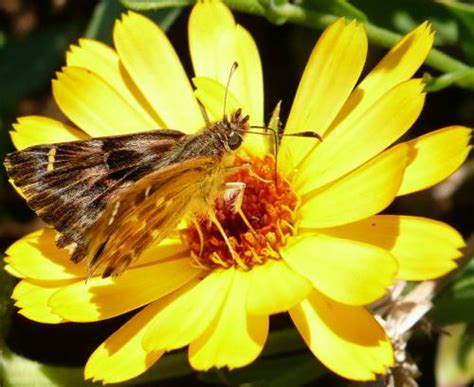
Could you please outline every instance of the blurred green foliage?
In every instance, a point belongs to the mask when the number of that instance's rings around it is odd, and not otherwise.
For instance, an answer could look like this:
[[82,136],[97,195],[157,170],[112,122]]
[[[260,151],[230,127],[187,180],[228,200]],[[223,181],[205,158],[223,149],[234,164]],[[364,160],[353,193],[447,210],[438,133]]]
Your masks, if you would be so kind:
[[435,301],[435,306],[432,312],[432,316],[439,324],[448,325],[466,322],[470,322],[474,323],[474,259],[471,259],[469,263],[460,271],[456,275]]
[[[445,91],[447,96],[439,100],[433,95],[430,99],[446,109],[447,122],[459,121],[461,116],[472,120],[462,124],[474,126],[474,114],[461,115],[459,111],[474,111],[474,5],[467,2],[411,0],[382,1],[378,0],[226,0],[227,4],[235,11],[253,15],[253,19],[243,17],[245,22],[253,23],[259,36],[278,34],[281,30],[275,29],[268,33],[262,25],[268,21],[278,25],[300,25],[306,28],[287,28],[279,44],[288,48],[287,56],[295,62],[306,54],[317,33],[340,16],[361,21],[366,25],[370,42],[381,51],[391,46],[405,33],[425,20],[429,20],[436,31],[436,48],[430,56],[424,69],[428,92]],[[112,44],[112,30],[115,20],[128,9],[144,12],[166,30],[171,27],[185,7],[194,4],[195,0],[91,0],[78,6],[66,1],[66,8],[56,16],[40,17],[38,26],[25,36],[15,36],[13,22],[0,27],[0,160],[11,146],[7,134],[15,117],[22,112],[18,105],[26,99],[42,99],[49,91],[49,81],[63,64],[68,46],[82,36],[100,40],[108,44]],[[199,383],[206,384],[287,386],[309,383],[328,373],[307,351],[297,333],[292,329],[281,329],[271,334],[261,358],[249,367],[231,372],[207,372],[199,375]],[[430,317],[440,325],[474,323],[474,260],[468,264],[454,276],[441,294],[436,299]],[[21,356],[9,350],[1,338],[4,373],[8,369],[9,374],[4,383],[11,386],[43,382],[52,385],[88,385],[82,381],[82,368],[47,365]],[[190,376],[193,372],[188,365],[185,352],[176,352],[166,356],[147,373],[136,379],[133,383],[148,385]],[[0,279],[2,285],[1,317],[3,338],[6,333],[12,309],[8,298],[14,281],[9,277]],[[465,361],[465,353],[472,350],[472,336],[466,335],[461,339],[459,362]],[[5,205],[0,208],[0,221],[5,215],[14,216],[15,210]],[[284,66],[288,59],[268,59],[264,57],[262,62]],[[7,191],[5,178],[2,174],[0,204],[7,203],[3,194]],[[41,16],[46,2],[39,2],[31,8]],[[451,104],[453,94],[464,101],[463,107]],[[293,81],[297,74],[288,74],[282,83]],[[474,230],[463,230],[466,236]],[[345,384],[337,379],[331,383]],[[268,66],[268,73],[276,70]],[[0,10],[4,21],[10,15],[2,15]],[[472,188],[467,195],[474,195]],[[466,218],[473,214],[461,214]],[[268,53],[264,46],[263,56]],[[446,218],[456,217],[449,213]],[[451,211],[456,212],[455,203]],[[433,373],[432,369],[423,372]]]
[[19,99],[41,89],[44,85],[48,83],[63,60],[64,54],[77,32],[71,22],[47,27],[23,40],[9,39],[0,50],[0,79],[2,79],[2,86],[0,90],[0,111],[6,112],[14,109]]

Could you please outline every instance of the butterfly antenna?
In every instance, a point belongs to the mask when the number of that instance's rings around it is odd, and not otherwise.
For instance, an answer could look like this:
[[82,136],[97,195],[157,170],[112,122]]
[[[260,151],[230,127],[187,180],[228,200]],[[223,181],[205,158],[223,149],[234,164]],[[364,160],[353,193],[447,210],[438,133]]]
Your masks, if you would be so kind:
[[224,102],[223,117],[224,118],[226,114],[226,107],[227,103],[228,91],[231,79],[238,67],[238,63],[235,61],[234,61],[231,67],[228,78],[225,90],[224,98]]

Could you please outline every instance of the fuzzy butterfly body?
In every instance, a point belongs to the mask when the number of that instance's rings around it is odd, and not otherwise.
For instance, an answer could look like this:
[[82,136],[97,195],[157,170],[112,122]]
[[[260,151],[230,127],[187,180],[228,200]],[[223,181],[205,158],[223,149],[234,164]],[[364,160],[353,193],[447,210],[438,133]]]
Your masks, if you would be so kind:
[[58,231],[57,247],[69,248],[73,262],[87,260],[89,276],[100,271],[103,276],[118,275],[150,245],[162,241],[188,213],[198,212],[212,205],[225,176],[225,170],[231,163],[233,151],[239,148],[243,135],[248,129],[248,116],[243,116],[240,109],[228,118],[216,122],[197,135],[189,135],[173,130],[157,130],[135,134],[115,136],[32,147],[8,154],[5,163],[8,175],[25,196],[28,204],[46,223]]

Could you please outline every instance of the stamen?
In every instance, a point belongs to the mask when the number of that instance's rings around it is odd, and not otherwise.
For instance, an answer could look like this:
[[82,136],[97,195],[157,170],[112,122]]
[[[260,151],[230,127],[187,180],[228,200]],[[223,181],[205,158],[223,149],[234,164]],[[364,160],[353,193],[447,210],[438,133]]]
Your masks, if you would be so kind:
[[258,238],[258,237],[256,232],[246,217],[241,208],[239,208],[238,213],[241,217],[244,222],[249,229],[251,233],[256,237],[254,238]]
[[266,184],[274,182],[273,181],[272,179],[267,179],[263,178],[256,174],[253,170],[249,169],[249,175],[261,181],[261,182],[268,183]]
[[283,221],[281,223],[285,226],[291,230],[291,235],[296,235],[296,227],[292,224],[289,222],[285,220],[281,220]]
[[210,217],[211,221],[215,224],[218,230],[226,243],[230,253],[231,253],[233,259],[235,260],[239,267],[244,268],[242,269],[248,270],[248,266],[242,261],[240,257],[237,253],[232,246],[228,237],[219,221],[215,215],[215,214],[212,210],[210,214]]
[[192,260],[193,264],[193,268],[194,267],[201,269],[206,269],[208,268],[205,264],[201,262],[201,257],[196,254],[192,249],[190,253]]
[[225,267],[229,267],[229,264],[221,258],[219,254],[217,252],[213,252],[210,257],[211,260],[218,265]]
[[[210,269],[218,267],[226,268],[231,267],[246,271],[257,265],[262,265],[268,260],[276,260],[281,259],[279,250],[296,231],[295,221],[296,217],[295,212],[299,202],[288,181],[281,176],[277,180],[278,188],[274,183],[275,163],[271,155],[261,159],[254,159],[250,162],[238,157],[234,163],[236,172],[227,177],[227,187],[242,185],[246,189],[239,191],[242,196],[238,198],[236,207],[236,198],[223,195],[217,199],[213,210],[208,214],[208,218],[195,222],[189,227],[181,231],[181,238],[191,251],[191,255],[197,267],[205,266]],[[249,166],[246,168],[238,168],[243,165]]]

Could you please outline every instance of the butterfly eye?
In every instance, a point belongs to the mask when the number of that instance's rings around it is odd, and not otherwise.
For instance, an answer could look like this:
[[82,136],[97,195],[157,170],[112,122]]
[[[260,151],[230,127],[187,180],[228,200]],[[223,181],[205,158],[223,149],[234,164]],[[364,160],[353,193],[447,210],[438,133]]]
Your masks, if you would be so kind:
[[240,147],[240,146],[242,142],[242,138],[238,132],[232,132],[229,136],[227,140],[227,143],[229,147],[231,150],[235,150]]

